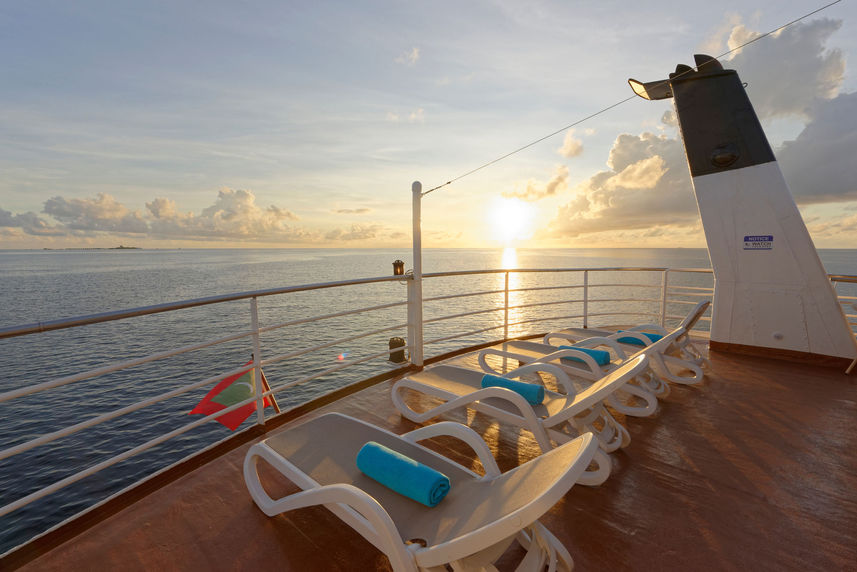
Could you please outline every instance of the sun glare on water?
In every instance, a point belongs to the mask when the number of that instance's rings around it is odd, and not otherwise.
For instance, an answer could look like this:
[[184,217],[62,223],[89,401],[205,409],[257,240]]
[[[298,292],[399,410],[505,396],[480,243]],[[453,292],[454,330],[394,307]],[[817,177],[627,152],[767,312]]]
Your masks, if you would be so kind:
[[493,238],[506,246],[513,246],[515,242],[529,238],[533,232],[534,209],[529,203],[513,198],[497,198],[488,213]]
[[517,254],[517,250],[513,247],[505,247],[502,254],[501,267],[505,269],[513,269],[518,267]]

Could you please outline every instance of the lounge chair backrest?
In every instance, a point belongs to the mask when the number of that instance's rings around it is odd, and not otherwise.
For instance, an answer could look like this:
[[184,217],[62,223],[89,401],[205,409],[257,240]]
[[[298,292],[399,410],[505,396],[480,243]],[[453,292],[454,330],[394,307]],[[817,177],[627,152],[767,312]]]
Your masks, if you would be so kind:
[[643,355],[650,356],[658,354],[663,354],[679,336],[683,333],[680,329],[676,329],[662,337],[662,338],[648,346],[642,348],[627,359],[630,359]]
[[705,300],[698,303],[696,307],[685,317],[679,325],[679,328],[681,328],[688,332],[693,328],[708,308],[711,302],[709,300]]
[[576,399],[580,404],[588,407],[607,398],[616,389],[612,387],[618,378],[626,377],[626,382],[642,372],[648,365],[648,358],[645,354],[645,351],[641,351],[633,357],[624,362],[621,366],[603,377],[584,390],[580,392],[576,395]]

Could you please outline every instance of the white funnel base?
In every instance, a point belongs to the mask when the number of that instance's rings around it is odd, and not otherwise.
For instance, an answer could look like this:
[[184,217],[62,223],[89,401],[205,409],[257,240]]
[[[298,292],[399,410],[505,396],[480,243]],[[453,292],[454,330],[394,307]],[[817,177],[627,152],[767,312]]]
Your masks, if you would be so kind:
[[694,177],[693,182],[716,280],[711,332],[711,340],[715,342],[772,348],[830,356],[852,358],[857,354],[857,344],[807,230],[776,161],[748,167]]

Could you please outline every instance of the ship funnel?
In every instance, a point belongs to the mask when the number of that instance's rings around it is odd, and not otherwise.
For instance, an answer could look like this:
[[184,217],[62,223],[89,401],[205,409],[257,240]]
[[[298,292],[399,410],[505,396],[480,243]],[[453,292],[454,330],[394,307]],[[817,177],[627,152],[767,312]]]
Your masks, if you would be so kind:
[[711,56],[702,54],[695,54],[694,58],[696,66],[699,71],[722,71],[723,67],[718,60]]
[[727,70],[711,55],[694,55],[696,69],[680,63],[668,79],[645,83],[630,78],[629,83],[636,94],[649,100],[673,99],[715,278],[715,287],[711,331],[711,348],[800,359],[834,362],[857,356],[857,344],[756,114],[736,70]]

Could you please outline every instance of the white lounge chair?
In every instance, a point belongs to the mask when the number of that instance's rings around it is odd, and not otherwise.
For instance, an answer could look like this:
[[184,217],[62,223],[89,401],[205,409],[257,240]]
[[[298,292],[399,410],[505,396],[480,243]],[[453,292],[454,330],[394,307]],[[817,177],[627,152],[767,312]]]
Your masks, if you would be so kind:
[[[454,366],[445,365],[433,367],[404,378],[396,383],[392,390],[393,403],[403,416],[417,423],[421,423],[452,411],[471,408],[497,420],[528,430],[534,437],[543,452],[551,449],[554,444],[562,444],[577,435],[589,432],[594,433],[602,450],[609,452],[630,444],[630,434],[603,406],[604,400],[647,366],[645,356],[639,356],[581,392],[576,393],[566,375],[558,368],[550,364],[532,364],[508,373],[503,377],[512,378],[535,372],[550,372],[566,390],[564,394],[545,389],[544,401],[538,405],[532,405],[516,392],[500,387],[481,387],[482,372]],[[591,486],[603,483],[610,474],[611,464],[606,453],[595,457],[596,469],[588,470],[579,482]],[[416,411],[406,400],[407,389],[442,401],[424,411]]]
[[[244,460],[244,478],[252,498],[268,517],[303,507],[323,505],[385,554],[396,571],[447,570],[446,565],[462,571],[489,570],[515,539],[527,550],[518,570],[570,570],[574,564],[566,548],[537,520],[570,490],[599,449],[591,433],[582,436],[502,474],[485,442],[470,428],[451,422],[435,423],[400,436],[342,414],[329,414],[314,419],[251,446]],[[360,448],[372,440],[444,474],[450,479],[449,493],[435,507],[428,507],[399,494],[361,473],[354,461]],[[483,477],[417,442],[445,434],[460,439],[475,451],[485,470]],[[261,458],[303,490],[276,500],[270,497],[260,481],[257,465]]]
[[[639,325],[620,332],[599,329],[583,328],[570,328],[547,334],[544,338],[544,344],[557,345],[572,342],[579,342],[592,337],[603,337],[617,341],[628,355],[638,352],[641,347],[650,347],[655,345],[655,352],[650,351],[649,356],[659,354],[663,358],[653,360],[653,366],[660,377],[669,381],[682,384],[693,384],[701,382],[704,375],[702,367],[708,365],[708,361],[694,345],[689,333],[710,306],[710,301],[706,300],[700,302],[692,309],[675,329],[669,332],[659,325],[653,324]],[[647,334],[653,334],[662,338],[654,340]],[[631,343],[622,343],[630,339],[636,340]],[[684,370],[690,371],[690,375],[683,374]]]
[[[543,343],[521,340],[509,341],[481,350],[478,355],[479,366],[487,373],[501,373],[488,362],[491,356],[516,360],[522,364],[549,363],[558,367],[568,376],[577,387],[584,387],[603,378],[629,360],[621,345],[616,340],[600,337],[592,337],[575,343],[578,348],[561,348]],[[615,410],[629,416],[643,417],[652,415],[657,410],[657,396],[666,396],[669,391],[669,386],[647,366],[608,398],[607,402]],[[602,365],[582,349],[600,350],[609,352],[610,361]],[[653,348],[646,351],[636,353],[643,355],[655,352],[658,348]]]

